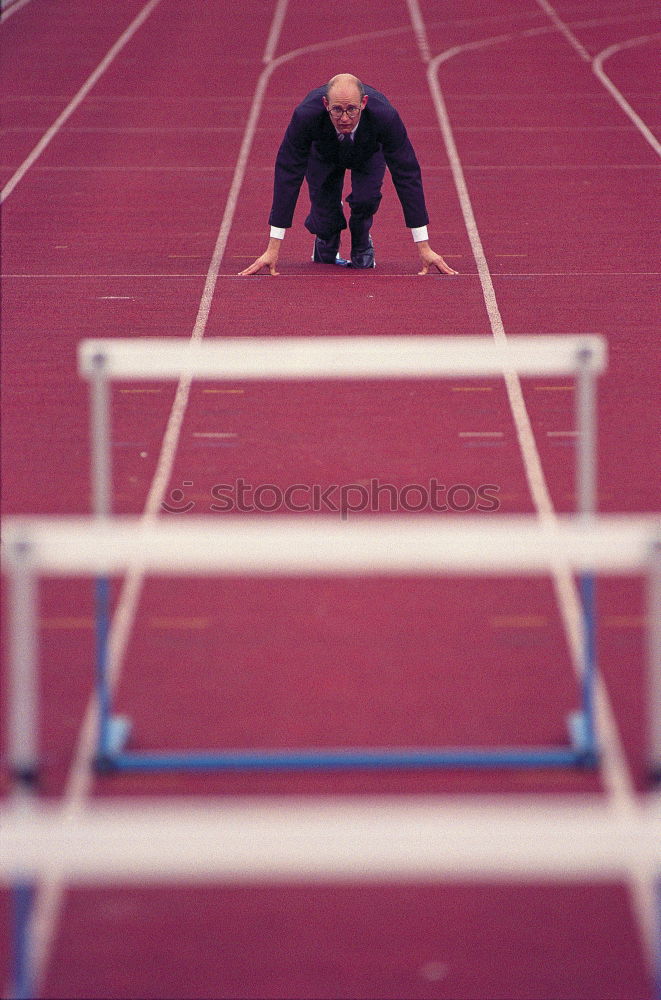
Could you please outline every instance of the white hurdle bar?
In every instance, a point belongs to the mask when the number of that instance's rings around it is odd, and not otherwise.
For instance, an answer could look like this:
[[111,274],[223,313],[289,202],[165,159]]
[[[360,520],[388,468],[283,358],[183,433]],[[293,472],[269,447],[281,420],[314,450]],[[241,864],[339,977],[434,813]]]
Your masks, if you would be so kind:
[[[546,574],[561,566],[575,573],[648,574],[652,581],[657,581],[661,519],[653,515],[581,518],[569,515],[541,523],[534,516],[511,516],[456,518],[379,516],[347,522],[318,517],[261,519],[191,517],[183,521],[156,520],[147,522],[135,517],[111,518],[7,518],[3,524],[3,565],[10,578],[11,676],[10,699],[10,763],[17,776],[37,773],[37,639],[36,579],[40,576],[118,575],[135,568],[154,574],[289,576],[359,575]],[[656,661],[649,664],[650,682],[656,692],[660,679],[659,648],[654,646]],[[650,752],[659,752],[654,730],[661,721],[653,718]],[[661,612],[659,606],[650,609],[653,621]],[[658,770],[661,760],[654,759],[650,765]],[[649,591],[658,600],[658,585]],[[656,693],[650,704],[659,705]]]
[[181,338],[86,339],[79,344],[78,359],[79,374],[90,382],[93,510],[100,517],[112,512],[112,482],[110,446],[110,403],[108,385],[113,380],[131,381],[189,379],[225,381],[229,380],[408,379],[498,377],[514,374],[531,377],[570,376],[577,380],[576,417],[579,435],[577,453],[577,492],[580,508],[585,514],[594,510],[596,435],[595,377],[605,370],[607,359],[606,343],[601,336],[587,334],[578,336],[559,335],[515,336],[500,344],[486,336],[428,336],[220,338],[195,342]]
[[210,800],[133,799],[91,803],[78,810],[21,798],[0,810],[0,881],[12,886],[15,911],[13,997],[23,1000],[33,996],[33,943],[29,904],[37,882],[58,877],[73,885],[134,884],[321,884],[367,882],[446,884],[476,880],[483,884],[645,881],[656,889],[645,946],[655,976],[661,975],[661,837],[661,796],[656,792],[624,809],[611,807],[602,797],[553,798],[416,796],[318,799],[288,797]]
[[79,372],[84,378],[93,379],[100,367],[108,380],[166,380],[181,377],[214,380],[237,379],[328,379],[474,377],[500,376],[508,371],[527,376],[574,375],[585,364],[595,375],[604,371],[606,364],[606,347],[604,339],[597,335],[565,335],[513,336],[502,344],[487,336],[428,336],[217,338],[194,342],[180,338],[112,338],[83,340],[79,346]]
[[625,810],[610,807],[601,797],[553,798],[416,796],[318,799],[288,797],[209,800],[119,800],[92,803],[74,812],[53,804],[19,802],[1,810],[3,836],[0,840],[0,881],[46,879],[54,865],[67,880],[78,883],[129,882],[272,881],[401,880],[444,881],[609,880],[643,876],[653,879],[661,874],[661,796],[653,792]]
[[653,514],[595,516],[587,521],[575,515],[558,515],[543,522],[534,515],[445,516],[431,515],[375,515],[344,522],[330,516],[276,516],[258,519],[235,516],[192,515],[184,519],[144,519],[139,516],[117,516],[102,520],[81,516],[48,517],[10,516],[2,521],[2,546],[4,565],[9,574],[28,568],[38,576],[69,576],[119,575],[137,567],[148,574],[185,575],[309,576],[380,575],[476,575],[547,574],[558,568],[615,575],[635,575],[648,571],[656,542],[661,540],[661,516]]

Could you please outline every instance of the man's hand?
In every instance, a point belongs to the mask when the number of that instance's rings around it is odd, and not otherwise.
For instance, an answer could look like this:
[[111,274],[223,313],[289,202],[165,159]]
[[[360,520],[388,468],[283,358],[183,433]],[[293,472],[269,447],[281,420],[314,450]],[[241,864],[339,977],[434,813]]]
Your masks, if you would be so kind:
[[264,267],[268,267],[271,275],[278,275],[277,263],[280,247],[282,241],[272,237],[265,252],[259,257],[247,268],[238,274],[241,276],[247,276],[260,272]]
[[455,275],[459,273],[453,269],[432,249],[427,241],[422,241],[417,243],[418,249],[423,266],[421,271],[418,272],[419,275],[426,275],[431,267],[436,267],[439,272],[449,275]]

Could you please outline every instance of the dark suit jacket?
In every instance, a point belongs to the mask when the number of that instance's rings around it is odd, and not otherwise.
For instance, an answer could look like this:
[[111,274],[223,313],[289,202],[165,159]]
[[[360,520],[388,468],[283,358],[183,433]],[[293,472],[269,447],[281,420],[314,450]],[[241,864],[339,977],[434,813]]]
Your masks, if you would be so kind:
[[286,229],[292,225],[294,211],[311,152],[327,163],[336,162],[349,169],[365,164],[378,150],[382,150],[402,206],[406,225],[411,228],[427,225],[429,220],[426,208],[419,164],[400,116],[384,95],[366,85],[368,102],[361,116],[348,157],[345,143],[338,142],[337,133],[323,104],[324,87],[316,88],[296,107],[278,152],[275,167],[273,203],[268,224]]

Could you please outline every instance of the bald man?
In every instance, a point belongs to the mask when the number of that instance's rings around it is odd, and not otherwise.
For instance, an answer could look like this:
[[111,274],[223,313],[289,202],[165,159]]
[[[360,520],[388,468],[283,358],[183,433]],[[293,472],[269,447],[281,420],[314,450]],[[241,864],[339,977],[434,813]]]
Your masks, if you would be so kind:
[[[385,96],[350,74],[338,74],[326,85],[310,92],[294,112],[276,157],[273,201],[269,221],[271,228],[267,250],[240,274],[247,277],[267,267],[272,275],[277,275],[277,263],[286,228],[290,228],[303,178],[307,181],[312,206],[304,224],[315,237],[312,258],[316,262],[363,269],[376,267],[374,247],[370,232],[374,215],[378,209],[386,166],[389,170],[403,210],[404,218],[419,252],[422,268],[418,273],[424,275],[432,268],[449,275],[457,274],[429,245],[427,227],[429,222],[418,161],[400,116]],[[342,200],[344,177],[347,170],[351,171],[351,192],[347,199],[350,210],[348,226],[351,238],[350,259],[345,259],[339,252],[342,233],[347,227]]]

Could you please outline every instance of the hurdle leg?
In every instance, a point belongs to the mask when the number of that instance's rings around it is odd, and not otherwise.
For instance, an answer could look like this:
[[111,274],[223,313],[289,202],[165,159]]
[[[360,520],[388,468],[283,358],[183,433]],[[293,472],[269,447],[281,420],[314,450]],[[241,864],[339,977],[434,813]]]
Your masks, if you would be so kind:
[[580,684],[581,698],[581,708],[570,720],[572,742],[580,757],[580,762],[587,766],[596,766],[598,754],[595,720],[595,697],[597,670],[596,649],[596,622],[595,579],[593,574],[583,574],[580,578],[580,587],[583,627],[583,643]]
[[[579,578],[583,631],[583,641],[580,684],[581,690],[581,710],[570,717],[570,733],[572,742],[580,757],[582,763],[592,767],[596,764],[598,755],[595,715],[595,696],[597,673],[596,627],[596,582],[594,573],[584,573]],[[579,517],[588,520],[596,513],[596,469],[597,465],[596,450],[597,446],[596,423],[596,386],[591,364],[593,352],[589,345],[579,348],[577,355],[578,366],[576,384],[576,424],[578,432],[576,459],[576,474],[577,511]]]
[[[98,711],[97,768],[104,771],[112,769],[112,759],[123,747],[128,739],[129,723],[125,718],[114,716],[112,712],[112,696],[109,677],[108,646],[110,619],[110,580],[106,577],[98,577],[95,582],[95,630],[96,634],[95,663],[95,681]],[[92,455],[92,498],[94,514],[101,519],[108,517],[112,509],[111,494],[112,470],[110,433],[110,389],[106,371],[107,361],[105,354],[99,352],[92,358],[93,374],[90,384],[90,431]]]
[[[648,733],[648,745],[650,778],[653,784],[661,784],[661,540],[655,542],[652,548],[651,559],[648,581],[647,607],[648,661],[648,717],[647,721]],[[659,891],[661,898],[661,887]]]
[[[38,610],[37,583],[31,564],[31,547],[29,543],[18,541],[12,552],[14,560],[9,585],[10,670],[9,677],[9,764],[14,786],[13,793],[19,805],[28,810],[32,807],[39,771],[38,748],[39,744],[38,731],[39,724],[37,667],[38,655]],[[18,870],[13,877],[10,889],[11,931],[10,997],[14,1000],[29,1000],[33,995],[31,960],[30,925],[34,887]]]
[[9,706],[9,763],[11,772],[18,789],[35,786],[38,776],[38,689],[37,668],[38,646],[37,597],[37,583],[30,564],[30,544],[20,541],[16,544],[13,554],[15,560],[9,585],[10,655],[10,668],[8,702]]
[[[95,515],[100,518],[106,518],[111,512],[111,461],[110,438],[110,390],[106,373],[106,356],[99,352],[92,360],[94,372],[90,385],[90,406],[92,462],[92,504]],[[95,680],[98,712],[97,761],[105,761],[110,756],[111,696],[108,675],[108,640],[110,609],[110,583],[108,578],[98,577],[95,582]]]
[[577,511],[584,516],[592,516],[596,511],[597,478],[596,473],[597,462],[596,403],[596,388],[595,377],[591,367],[592,349],[586,346],[579,349],[577,356],[578,368],[576,382],[576,400],[575,419],[578,433],[576,459],[576,473]]

